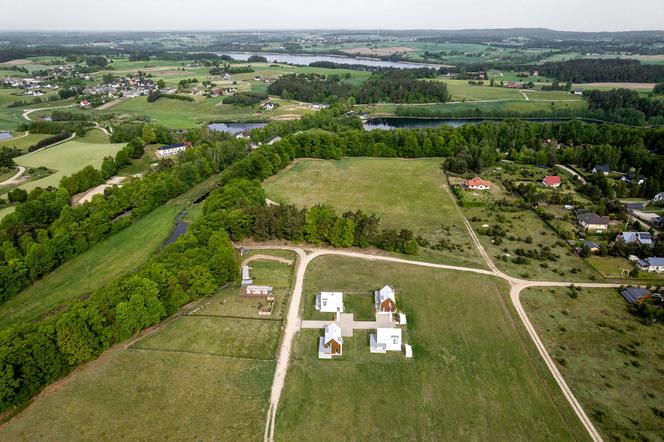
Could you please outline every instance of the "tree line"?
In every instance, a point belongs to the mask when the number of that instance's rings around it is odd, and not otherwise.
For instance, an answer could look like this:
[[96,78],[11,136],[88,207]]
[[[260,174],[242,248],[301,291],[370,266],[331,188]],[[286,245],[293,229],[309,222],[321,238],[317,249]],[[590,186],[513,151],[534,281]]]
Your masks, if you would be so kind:
[[624,59],[576,59],[559,62],[545,63],[539,67],[540,74],[558,79],[560,81],[567,81],[579,83],[590,82],[657,82],[664,78],[664,65],[648,64],[641,64],[638,60]]

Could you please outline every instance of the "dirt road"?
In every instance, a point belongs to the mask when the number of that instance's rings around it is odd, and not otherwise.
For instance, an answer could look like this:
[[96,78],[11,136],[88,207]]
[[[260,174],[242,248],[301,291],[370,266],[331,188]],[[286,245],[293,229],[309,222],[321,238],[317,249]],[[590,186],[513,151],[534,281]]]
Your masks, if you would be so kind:
[[15,175],[8,179],[2,182],[0,182],[0,186],[15,184],[19,183],[21,181],[20,178],[25,171],[26,170],[25,168],[21,166],[17,166],[18,170],[18,171]]

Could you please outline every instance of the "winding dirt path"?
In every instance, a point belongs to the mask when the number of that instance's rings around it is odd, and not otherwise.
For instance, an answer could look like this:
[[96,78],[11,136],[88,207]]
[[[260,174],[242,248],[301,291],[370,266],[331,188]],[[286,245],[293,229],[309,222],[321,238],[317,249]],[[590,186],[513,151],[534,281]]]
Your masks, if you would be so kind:
[[20,178],[25,171],[25,167],[19,166],[15,166],[18,168],[18,172],[15,175],[8,179],[2,182],[0,182],[0,186],[15,184],[21,182]]
[[24,110],[22,116],[25,120],[32,121],[29,115],[34,112],[47,110],[54,109],[68,108],[76,106],[76,104],[69,104],[71,105],[58,106],[41,108],[29,109]]
[[241,265],[245,265],[255,260],[267,260],[274,261],[288,265],[293,265],[293,260],[281,257],[270,255],[266,255],[258,254],[249,257],[244,260]]

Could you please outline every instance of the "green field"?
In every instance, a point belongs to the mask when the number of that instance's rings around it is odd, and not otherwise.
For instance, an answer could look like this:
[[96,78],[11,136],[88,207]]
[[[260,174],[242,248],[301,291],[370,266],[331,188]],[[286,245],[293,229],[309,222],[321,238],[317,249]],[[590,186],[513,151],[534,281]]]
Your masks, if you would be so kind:
[[4,146],[11,147],[15,147],[22,150],[27,151],[30,146],[45,138],[49,137],[49,135],[43,134],[29,134],[24,136],[23,132],[15,133],[13,138],[8,140],[0,141],[0,148]]
[[[97,136],[90,133],[89,137],[96,137],[92,142],[87,142],[83,139],[69,141],[59,145],[37,151],[15,158],[16,165],[32,168],[43,166],[56,172],[44,178],[23,184],[19,187],[29,191],[37,187],[58,186],[62,177],[77,172],[89,164],[99,169],[105,156],[113,156],[123,147],[125,143],[109,144],[99,143]],[[100,132],[99,129],[91,132]]]
[[[267,317],[245,318],[233,317],[234,311],[205,311],[206,306],[227,302],[216,296],[189,306],[191,313],[178,317],[128,347],[118,347],[105,353],[97,360],[79,369],[68,379],[43,394],[0,430],[0,440],[20,440],[51,439],[72,441],[122,439],[145,440],[259,440],[263,434],[275,364],[274,359],[280,335],[281,321]],[[255,269],[253,276],[261,282],[274,281],[274,285],[290,284],[291,267],[283,264],[276,268],[269,267],[274,262],[255,260],[251,264]],[[263,250],[259,253],[294,258],[292,252]],[[233,287],[234,298],[238,297],[238,287]]]
[[664,408],[661,403],[664,396],[664,384],[662,380],[662,324],[645,325],[628,312],[626,302],[615,289],[582,289],[575,299],[568,296],[569,289],[531,289],[522,292],[522,301],[534,326],[565,379],[591,419],[606,440],[661,440],[664,433]]
[[[432,158],[411,160],[376,158],[346,158],[338,161],[302,160],[264,182],[267,197],[275,201],[309,207],[319,203],[329,203],[341,214],[346,211],[360,209],[367,213],[374,213],[380,217],[382,228],[402,229],[406,228],[434,242],[445,238],[461,247],[465,252],[462,257],[458,252],[430,252],[434,256],[453,262],[476,266],[484,264],[475,249],[453,200],[444,188],[444,176],[440,169],[441,159]],[[450,228],[448,234],[442,226]]]
[[304,294],[331,289],[355,293],[372,290],[385,284],[395,286],[398,296],[398,308],[408,316],[407,336],[414,349],[414,359],[406,360],[401,353],[370,354],[366,331],[344,339],[344,356],[331,361],[318,360],[317,343],[322,331],[305,330],[296,337],[294,358],[288,373],[277,417],[275,436],[277,440],[511,440],[587,440],[587,435],[552,378],[509,303],[505,285],[500,281],[484,276],[394,264],[368,262],[339,257],[321,257],[311,263],[305,279]]
[[447,84],[449,92],[452,94],[452,101],[510,100],[525,101],[527,96],[530,101],[546,100],[550,101],[579,102],[583,103],[583,98],[568,93],[563,91],[542,91],[511,89],[497,86],[493,87],[489,86],[486,81],[484,86],[471,85],[465,80],[450,80],[441,78],[440,80]]
[[88,251],[64,264],[14,297],[0,305],[0,329],[17,323],[30,320],[45,314],[84,295],[88,294],[120,276],[138,268],[159,248],[172,232],[175,218],[182,209],[183,205],[167,205],[157,209],[132,225],[94,246]]

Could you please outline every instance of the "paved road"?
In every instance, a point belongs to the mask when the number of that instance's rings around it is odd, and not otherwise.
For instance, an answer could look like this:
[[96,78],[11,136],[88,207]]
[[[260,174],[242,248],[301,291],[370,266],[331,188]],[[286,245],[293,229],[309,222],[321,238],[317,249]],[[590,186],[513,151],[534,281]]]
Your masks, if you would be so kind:
[[21,182],[20,178],[25,171],[25,167],[19,166],[17,166],[18,170],[18,171],[15,175],[8,179],[2,182],[0,182],[0,186],[15,184]]

